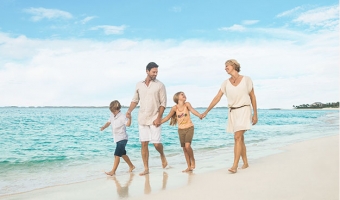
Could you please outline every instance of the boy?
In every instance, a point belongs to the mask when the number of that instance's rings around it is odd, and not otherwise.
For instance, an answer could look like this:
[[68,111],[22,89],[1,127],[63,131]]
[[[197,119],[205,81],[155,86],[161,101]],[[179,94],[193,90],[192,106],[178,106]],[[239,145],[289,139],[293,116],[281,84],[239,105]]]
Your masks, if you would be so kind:
[[135,167],[132,163],[129,158],[126,154],[125,146],[126,146],[128,140],[128,136],[126,132],[126,126],[130,127],[131,123],[131,116],[128,118],[120,112],[121,106],[121,104],[116,100],[115,100],[110,103],[110,107],[109,108],[111,112],[111,114],[109,120],[99,129],[102,131],[111,125],[114,140],[116,143],[116,147],[114,155],[115,155],[114,164],[112,170],[109,172],[105,172],[106,174],[111,176],[114,175],[118,166],[120,161],[120,157],[122,157],[129,166],[129,172],[132,172],[135,168]]

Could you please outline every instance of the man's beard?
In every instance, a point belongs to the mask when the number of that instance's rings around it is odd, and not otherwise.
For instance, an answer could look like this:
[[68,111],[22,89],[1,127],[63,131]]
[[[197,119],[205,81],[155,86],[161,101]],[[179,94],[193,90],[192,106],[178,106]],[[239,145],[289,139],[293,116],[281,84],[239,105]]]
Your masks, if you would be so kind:
[[156,76],[149,76],[150,80],[155,80],[156,78]]

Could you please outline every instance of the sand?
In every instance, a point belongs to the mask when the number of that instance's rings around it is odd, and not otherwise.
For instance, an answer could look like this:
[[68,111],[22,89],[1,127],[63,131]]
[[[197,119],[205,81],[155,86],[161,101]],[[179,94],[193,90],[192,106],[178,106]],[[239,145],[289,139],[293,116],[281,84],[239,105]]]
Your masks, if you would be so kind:
[[[240,170],[235,174],[230,174],[227,170],[227,168],[209,172],[201,173],[196,172],[192,173],[185,173],[177,172],[182,169],[156,169],[148,176],[139,176],[137,172],[123,176],[111,177],[80,183],[51,187],[24,193],[1,197],[0,199],[77,199],[142,199],[173,199],[177,200],[186,199],[213,199],[264,200],[268,199],[311,200],[339,200],[339,136],[335,135],[322,138],[314,139],[290,145],[284,148],[282,153],[272,155],[252,161],[248,169]],[[251,152],[248,152],[248,156],[251,157]]]

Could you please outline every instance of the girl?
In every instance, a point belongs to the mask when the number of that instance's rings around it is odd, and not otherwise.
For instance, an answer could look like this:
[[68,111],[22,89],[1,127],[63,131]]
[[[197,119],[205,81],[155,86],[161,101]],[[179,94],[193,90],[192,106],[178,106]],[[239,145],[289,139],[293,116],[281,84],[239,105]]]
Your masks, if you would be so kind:
[[186,102],[186,95],[182,92],[178,92],[174,95],[173,99],[176,105],[172,107],[170,113],[166,117],[162,119],[161,123],[168,121],[171,117],[170,125],[174,126],[178,123],[178,131],[180,143],[184,153],[188,168],[182,171],[187,172],[192,171],[195,167],[195,160],[193,151],[191,147],[191,144],[194,133],[194,126],[190,118],[190,112],[191,112],[198,117],[201,118],[201,114],[194,109],[189,102]]

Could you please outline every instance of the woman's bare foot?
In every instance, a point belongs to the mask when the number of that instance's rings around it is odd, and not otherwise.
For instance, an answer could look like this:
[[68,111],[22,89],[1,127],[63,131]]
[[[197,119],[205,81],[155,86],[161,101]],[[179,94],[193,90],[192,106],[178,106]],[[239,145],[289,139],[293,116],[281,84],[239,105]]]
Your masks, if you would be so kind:
[[143,176],[149,174],[149,170],[145,170],[138,175]]
[[242,164],[244,165],[240,168],[238,169],[245,169],[249,167],[249,165],[247,164]]
[[191,172],[192,170],[192,169],[188,167],[188,168],[182,171],[182,172],[186,173],[187,172]]
[[129,172],[132,172],[135,168],[134,164],[133,167],[132,165],[129,169]]
[[233,169],[234,168],[231,168],[227,170],[232,173],[236,173],[237,172],[237,168]]
[[111,172],[105,172],[106,174],[111,176],[115,175],[115,172],[113,171],[109,171]]

